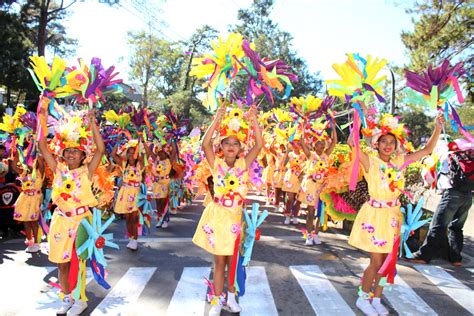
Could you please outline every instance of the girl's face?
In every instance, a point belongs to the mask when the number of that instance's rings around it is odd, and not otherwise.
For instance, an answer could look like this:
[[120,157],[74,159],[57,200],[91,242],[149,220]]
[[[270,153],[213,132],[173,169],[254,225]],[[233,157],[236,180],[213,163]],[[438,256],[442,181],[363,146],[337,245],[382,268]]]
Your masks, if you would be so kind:
[[67,163],[69,168],[76,168],[80,166],[82,162],[82,161],[85,157],[85,153],[81,150],[77,148],[65,148],[63,151],[63,158],[66,162]]
[[377,143],[377,148],[379,152],[379,154],[382,154],[388,156],[395,152],[397,145],[397,141],[394,135],[390,134],[388,134],[380,137]]
[[164,160],[164,159],[168,158],[166,152],[164,150],[160,150],[158,153],[158,156],[160,160]]
[[135,158],[135,153],[136,149],[135,147],[131,147],[127,149],[127,154],[126,152],[127,159],[129,163],[133,163],[136,159]]
[[314,149],[318,154],[322,154],[325,148],[325,142],[323,141],[317,141],[314,145]]
[[221,141],[221,147],[225,158],[236,158],[239,153],[241,149],[241,145],[239,140],[234,137],[227,137]]

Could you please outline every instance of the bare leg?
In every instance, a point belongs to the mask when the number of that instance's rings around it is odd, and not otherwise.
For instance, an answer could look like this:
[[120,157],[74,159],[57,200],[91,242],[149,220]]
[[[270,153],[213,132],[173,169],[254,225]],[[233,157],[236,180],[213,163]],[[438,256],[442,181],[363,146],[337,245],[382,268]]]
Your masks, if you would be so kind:
[[293,205],[296,193],[288,192],[287,194],[287,198],[285,210],[285,214],[286,216],[290,216],[292,212],[291,213],[291,209]]
[[306,229],[308,234],[310,234],[312,232],[313,228],[314,216],[315,210],[314,206],[308,206],[307,209],[306,227]]
[[[365,270],[363,275],[362,286],[362,290],[367,293],[371,292],[371,288],[374,281],[377,281],[377,277],[380,281],[380,276],[377,272],[383,264],[384,258],[388,254],[378,253],[370,253],[371,257],[370,258],[370,262],[369,266]],[[381,295],[383,288],[376,283],[375,292],[377,292]],[[381,296],[376,296],[379,297]]]
[[133,239],[137,240],[138,236],[138,231],[139,215],[139,211],[134,211],[136,212],[131,213],[131,232]]
[[281,199],[282,189],[280,188],[275,188],[275,197],[274,195],[275,201],[275,206],[278,207],[281,201]]
[[32,229],[30,222],[25,221],[24,223],[24,227],[26,238],[29,241],[33,239],[34,237]]
[[226,256],[219,256],[215,255],[214,258],[214,273],[213,277],[214,281],[214,285],[215,295],[218,296],[223,292],[224,284],[225,271],[226,261]]
[[69,277],[70,262],[65,262],[67,263],[59,263],[58,266],[58,277],[60,285],[61,285],[62,291],[65,295],[70,294],[69,283],[68,277]]
[[297,200],[294,205],[293,211],[293,215],[294,217],[298,217],[299,215],[300,208],[301,202]]

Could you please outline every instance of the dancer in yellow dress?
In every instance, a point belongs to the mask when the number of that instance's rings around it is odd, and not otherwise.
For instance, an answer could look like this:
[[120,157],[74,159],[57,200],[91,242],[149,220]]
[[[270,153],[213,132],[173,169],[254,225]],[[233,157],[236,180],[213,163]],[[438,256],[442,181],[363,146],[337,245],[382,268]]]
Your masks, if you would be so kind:
[[42,197],[42,186],[44,178],[44,162],[42,158],[38,157],[33,168],[30,172],[25,164],[24,169],[17,170],[21,174],[20,178],[22,185],[22,190],[15,204],[15,210],[13,215],[15,220],[20,221],[24,223],[27,247],[25,251],[28,253],[34,253],[40,251],[40,246],[37,239],[38,237],[39,222],[41,209]]
[[[393,260],[392,264],[394,269],[398,252],[397,242],[399,238],[402,221],[399,198],[404,189],[403,167],[412,162],[416,162],[425,156],[430,154],[434,148],[441,131],[444,120],[441,114],[437,116],[433,133],[424,148],[415,152],[404,155],[401,151],[405,143],[405,137],[406,133],[402,124],[399,124],[397,119],[386,113],[380,118],[375,118],[375,112],[370,112],[368,118],[367,129],[362,130],[364,135],[370,137],[372,145],[376,151],[376,155],[370,155],[355,147],[353,149],[359,151],[360,161],[369,190],[370,200],[363,205],[356,218],[349,239],[349,244],[370,253],[370,263],[364,272],[356,306],[367,315],[388,315],[388,310],[381,304],[381,298],[384,282],[380,283],[384,275],[393,276],[394,271],[380,271],[386,259]],[[374,283],[374,298],[370,301],[370,291]],[[352,134],[349,139],[349,144],[352,145]]]
[[271,146],[270,151],[275,158],[275,169],[272,180],[273,181],[274,197],[274,204],[280,213],[284,213],[285,207],[280,203],[284,203],[286,195],[286,192],[282,190],[283,186],[283,182],[284,176],[286,172],[286,163],[288,155],[288,151],[286,146],[280,144],[276,150],[274,145],[272,148]]
[[[241,229],[241,223],[243,204],[248,188],[248,167],[257,157],[263,145],[262,133],[258,124],[256,107],[252,106],[248,112],[254,130],[255,140],[255,145],[250,149],[245,157],[239,157],[243,143],[247,139],[248,125],[242,120],[243,114],[240,109],[233,109],[227,118],[222,122],[226,109],[224,105],[218,109],[214,120],[206,132],[202,142],[202,147],[207,161],[212,168],[215,195],[213,199],[207,206],[202,215],[193,238],[195,244],[214,255],[214,297],[209,315],[219,315],[225,301],[225,293],[223,295],[225,268],[231,266],[235,240]],[[241,308],[235,300],[235,287],[231,286],[229,281],[227,301],[227,307],[232,312],[240,312]],[[223,154],[223,158],[216,157],[211,143],[212,135],[220,127],[220,144]],[[229,279],[233,277],[229,275]]]
[[[326,125],[314,123],[307,134],[305,130],[305,137],[302,137],[300,144],[305,155],[308,160],[304,177],[301,186],[301,190],[298,198],[300,202],[307,205],[306,232],[306,239],[305,244],[310,246],[321,243],[318,234],[319,230],[320,214],[317,214],[316,223],[314,223],[315,210],[320,202],[319,196],[324,184],[326,176],[326,171],[328,167],[328,158],[337,143],[337,135],[334,124],[332,127],[331,138],[331,142],[327,145],[329,138],[325,130]],[[309,147],[304,140],[305,138],[312,148]]]
[[122,182],[115,203],[114,212],[118,214],[124,214],[126,222],[129,241],[127,248],[131,250],[138,250],[138,235],[139,213],[140,211],[137,204],[142,182],[143,182],[143,157],[139,155],[139,144],[138,140],[129,140],[124,149],[126,159],[117,154],[117,147],[115,147],[112,153],[112,157],[115,163],[119,166],[122,176]]
[[[266,192],[267,198],[266,206],[270,206],[272,202],[271,199],[273,183],[273,177],[275,172],[276,166],[276,159],[274,155],[270,152],[270,148],[273,146],[273,142],[269,144],[264,146],[268,146],[268,148],[265,148],[265,156],[266,166],[262,174],[262,176],[263,182],[266,188]],[[272,193],[275,195],[275,192]]]
[[[69,279],[70,265],[77,232],[80,223],[83,218],[92,218],[90,208],[96,205],[97,201],[92,191],[92,178],[98,166],[105,151],[105,146],[98,127],[95,122],[94,112],[90,111],[87,117],[81,113],[68,117],[66,122],[62,122],[57,126],[56,139],[56,148],[60,149],[61,162],[57,162],[47,146],[46,138],[40,139],[38,144],[45,161],[54,173],[52,200],[57,206],[52,217],[48,238],[49,250],[49,260],[58,264],[58,278],[64,297],[57,314],[66,314],[69,309],[71,314],[78,315],[87,308],[87,302],[79,299],[75,301],[71,294]],[[94,141],[96,149],[88,165],[84,164],[87,153],[87,148],[92,148],[90,137],[90,132]],[[46,123],[46,112],[43,108],[40,113],[40,119]]]
[[300,147],[296,142],[292,142],[293,150],[287,156],[287,168],[284,177],[282,190],[286,193],[285,216],[284,224],[288,225],[289,223],[298,224],[298,219],[300,206],[300,202],[296,198],[300,192],[301,188],[301,180],[303,173],[303,167],[305,162],[305,158]]

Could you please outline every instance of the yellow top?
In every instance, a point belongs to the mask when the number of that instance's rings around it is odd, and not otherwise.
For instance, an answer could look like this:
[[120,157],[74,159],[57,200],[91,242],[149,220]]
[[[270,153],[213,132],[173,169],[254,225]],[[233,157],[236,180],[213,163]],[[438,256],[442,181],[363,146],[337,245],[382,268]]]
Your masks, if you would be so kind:
[[307,159],[305,170],[305,174],[307,177],[311,177],[315,180],[320,181],[318,180],[323,180],[326,174],[328,166],[327,159],[327,155],[323,153],[322,155],[319,155],[315,152],[311,152],[311,156],[310,157],[308,161]]
[[290,152],[288,155],[288,161],[287,165],[292,172],[293,173],[298,175],[303,170],[304,162],[303,156],[300,152],[300,154],[293,153],[295,152]]
[[214,190],[216,199],[222,199],[222,198],[234,200],[235,199],[240,200],[238,199],[244,200],[248,190],[248,185],[249,177],[244,158],[238,158],[235,162],[234,167],[229,167],[223,159],[215,157],[214,167],[212,172],[214,180]]
[[126,166],[126,162],[124,160],[122,168],[123,172],[122,181],[125,184],[130,184],[141,183],[142,181],[142,171],[138,164],[136,166],[132,166],[130,165]]
[[167,158],[163,160],[158,160],[157,162],[153,164],[153,168],[152,169],[153,175],[162,177],[165,176],[169,175],[171,171],[171,163],[169,159]]
[[403,155],[399,155],[390,160],[388,164],[375,156],[369,155],[369,170],[367,174],[363,168],[364,176],[368,184],[368,189],[370,197],[379,201],[392,201],[396,200],[404,189],[405,181],[403,172],[398,169],[403,165],[404,159]]
[[22,187],[22,191],[24,192],[28,192],[32,190],[35,191],[41,191],[43,183],[44,177],[44,175],[39,172],[37,168],[36,170],[36,179],[33,179],[32,174],[33,173],[28,173],[26,176],[21,179]]
[[92,191],[92,183],[88,176],[88,171],[87,164],[73,170],[69,170],[66,164],[58,163],[55,171],[53,183],[52,199],[53,203],[57,205],[60,210],[65,211],[73,211],[79,207],[84,206],[93,207],[98,203]]

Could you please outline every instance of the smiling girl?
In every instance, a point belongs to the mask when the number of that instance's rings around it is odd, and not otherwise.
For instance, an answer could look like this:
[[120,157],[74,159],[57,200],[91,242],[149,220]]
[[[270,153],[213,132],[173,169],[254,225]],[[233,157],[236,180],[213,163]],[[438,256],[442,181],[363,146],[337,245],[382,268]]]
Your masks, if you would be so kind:
[[[402,220],[399,198],[400,194],[404,192],[404,182],[403,166],[416,161],[431,153],[435,146],[444,120],[442,115],[438,115],[435,121],[435,127],[432,135],[423,149],[405,155],[400,152],[406,144],[406,132],[403,125],[398,123],[398,120],[387,113],[380,118],[375,118],[376,112],[368,112],[367,122],[367,128],[361,130],[365,136],[371,137],[372,145],[377,155],[370,155],[355,147],[360,156],[360,162],[369,190],[370,200],[363,205],[356,217],[349,239],[349,244],[355,247],[370,253],[370,262],[364,272],[356,306],[367,315],[388,315],[388,310],[381,304],[381,298],[384,282],[380,283],[383,275],[379,272],[387,257],[394,250],[394,245],[399,237]],[[352,134],[348,142],[352,147]],[[373,285],[373,300],[370,294]],[[397,253],[393,257],[396,261]]]
[[[257,157],[263,145],[262,133],[258,124],[256,107],[252,106],[248,113],[255,134],[255,144],[244,157],[239,157],[243,146],[243,142],[247,140],[248,126],[242,119],[243,115],[242,111],[238,109],[233,109],[221,125],[226,110],[225,106],[221,106],[218,110],[213,122],[205,133],[202,143],[202,149],[211,168],[214,181],[214,198],[207,206],[202,215],[193,238],[195,244],[214,255],[214,295],[209,315],[219,315],[224,305],[231,312],[240,312],[241,308],[236,301],[235,287],[230,285],[229,281],[227,303],[223,291],[225,270],[226,266],[230,268],[234,251],[235,240],[241,229],[242,210],[244,209],[244,201],[248,188],[248,167]],[[216,157],[211,142],[213,134],[220,126],[220,145],[223,154],[223,158]],[[233,277],[229,275],[229,280]]]
[[[65,122],[61,122],[57,127],[56,136],[56,147],[62,160],[58,163],[48,148],[45,138],[39,140],[39,148],[46,163],[54,173],[52,201],[57,206],[52,217],[48,238],[49,250],[49,260],[58,264],[58,279],[64,296],[57,314],[66,314],[69,309],[71,315],[78,315],[87,308],[87,302],[79,299],[75,301],[71,294],[72,289],[68,278],[75,245],[78,227],[83,218],[92,218],[90,207],[95,206],[97,201],[92,191],[92,178],[98,166],[105,151],[105,146],[98,127],[95,122],[94,112],[90,111],[87,116],[80,112],[76,116],[65,117]],[[89,164],[84,163],[87,153],[87,148],[92,148],[89,136],[91,132],[96,149]],[[40,120],[46,120],[46,113],[42,109]]]

